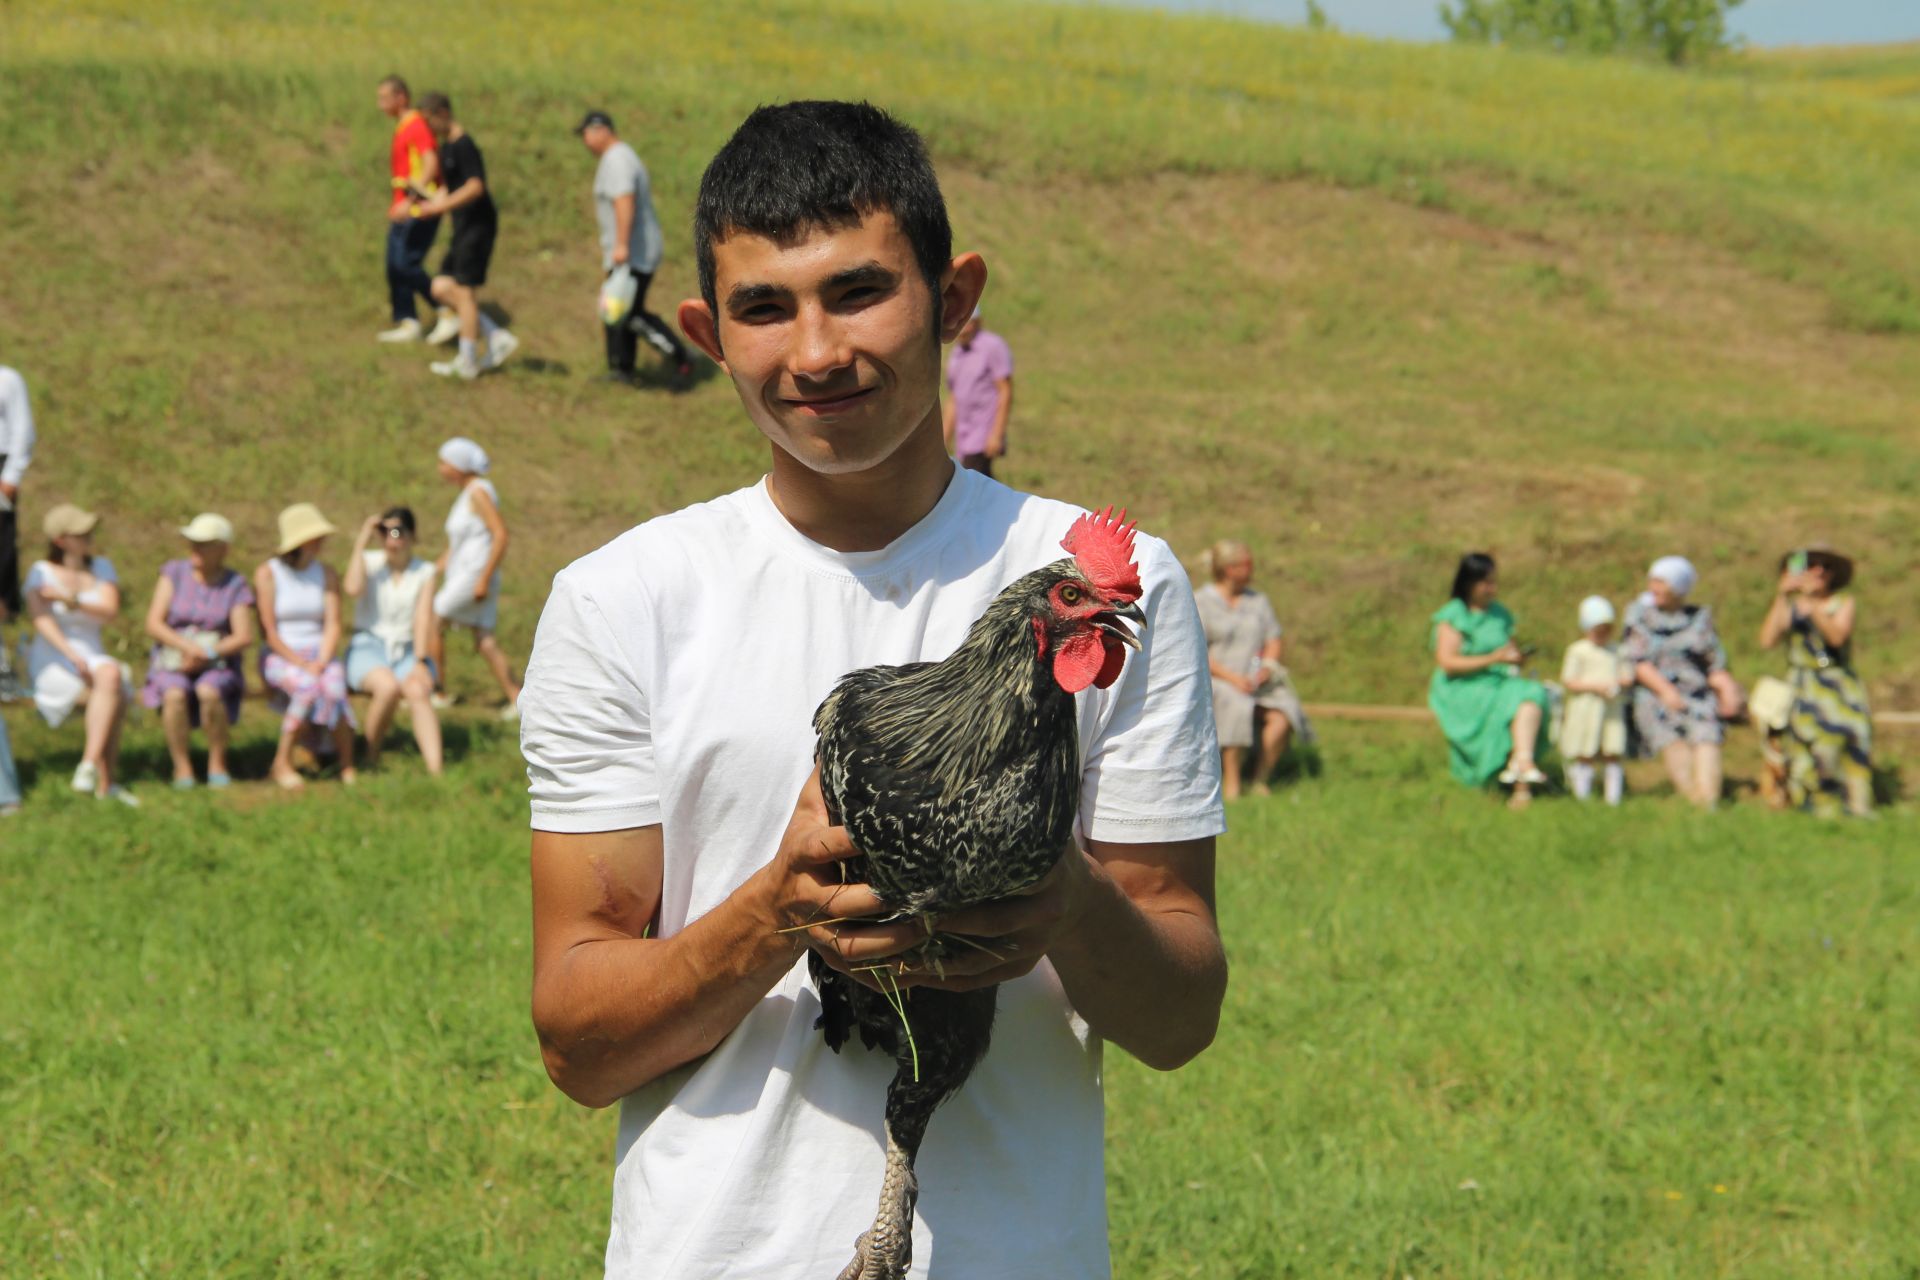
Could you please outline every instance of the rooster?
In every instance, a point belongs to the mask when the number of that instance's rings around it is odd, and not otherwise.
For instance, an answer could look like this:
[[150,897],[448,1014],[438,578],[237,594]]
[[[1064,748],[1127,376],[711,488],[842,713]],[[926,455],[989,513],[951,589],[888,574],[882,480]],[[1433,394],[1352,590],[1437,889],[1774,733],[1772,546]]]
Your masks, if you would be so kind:
[[[1144,625],[1141,581],[1133,560],[1134,526],[1110,509],[1077,519],[1060,545],[1072,555],[1017,579],[992,601],[951,656],[941,662],[865,668],[843,676],[813,716],[822,789],[834,820],[845,825],[862,856],[844,862],[848,882],[865,882],[892,911],[886,920],[922,919],[1014,895],[1038,882],[1057,863],[1073,834],[1081,785],[1075,694],[1089,686],[1109,687],[1119,676],[1128,649],[1141,647],[1126,621]],[[823,1007],[817,1025],[837,1053],[857,1026],[866,1046],[884,1050],[897,1062],[885,1103],[886,1161],[878,1212],[839,1280],[902,1280],[911,1261],[911,1227],[918,1190],[913,1164],[931,1116],[964,1082],[988,1050],[998,988],[964,992],[899,988],[884,969],[875,976],[889,990],[878,993],[831,969],[814,953],[809,961]],[[938,971],[945,958],[987,945],[935,932],[909,958],[916,967]]]

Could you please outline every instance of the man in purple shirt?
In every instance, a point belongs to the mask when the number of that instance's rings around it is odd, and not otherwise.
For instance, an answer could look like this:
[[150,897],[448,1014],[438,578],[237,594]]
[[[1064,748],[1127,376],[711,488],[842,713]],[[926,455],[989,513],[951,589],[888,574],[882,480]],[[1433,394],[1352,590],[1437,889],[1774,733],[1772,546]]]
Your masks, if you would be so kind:
[[946,371],[948,394],[943,403],[943,421],[946,446],[966,468],[992,475],[992,461],[1005,453],[1007,429],[1013,395],[1013,362],[1009,346],[1000,336],[984,329],[977,308],[953,345]]

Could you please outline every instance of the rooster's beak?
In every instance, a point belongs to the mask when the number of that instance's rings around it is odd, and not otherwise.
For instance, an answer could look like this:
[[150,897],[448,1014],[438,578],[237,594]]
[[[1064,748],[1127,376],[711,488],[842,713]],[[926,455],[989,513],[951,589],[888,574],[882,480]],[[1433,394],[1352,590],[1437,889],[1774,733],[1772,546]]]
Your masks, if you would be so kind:
[[1147,623],[1144,612],[1136,603],[1126,602],[1109,607],[1095,618],[1096,625],[1124,645],[1139,651],[1142,647],[1136,635],[1118,620],[1124,618],[1142,627]]

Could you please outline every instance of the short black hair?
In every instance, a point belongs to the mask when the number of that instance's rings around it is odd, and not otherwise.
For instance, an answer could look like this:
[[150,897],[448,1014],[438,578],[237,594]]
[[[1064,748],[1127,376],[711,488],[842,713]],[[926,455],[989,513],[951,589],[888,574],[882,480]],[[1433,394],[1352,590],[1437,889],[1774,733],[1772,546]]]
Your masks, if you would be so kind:
[[379,82],[379,86],[390,88],[411,103],[411,93],[406,81],[396,73],[385,77]]
[[1453,582],[1451,594],[1453,598],[1464,603],[1469,603],[1473,588],[1496,573],[1496,562],[1491,555],[1480,552],[1471,552],[1461,556]]
[[408,506],[396,505],[385,510],[380,517],[380,523],[384,525],[390,522],[397,522],[403,526],[408,536],[416,536],[417,528],[414,514]]
[[438,115],[443,114],[452,117],[452,105],[448,95],[437,91],[424,94],[417,107],[423,115]]
[[694,237],[702,297],[718,313],[713,245],[734,232],[747,232],[783,242],[811,229],[848,226],[875,212],[890,212],[909,239],[921,272],[938,300],[941,278],[953,257],[951,227],[934,168],[918,132],[867,102],[809,100],[756,108],[709,163],[702,178],[694,218]]

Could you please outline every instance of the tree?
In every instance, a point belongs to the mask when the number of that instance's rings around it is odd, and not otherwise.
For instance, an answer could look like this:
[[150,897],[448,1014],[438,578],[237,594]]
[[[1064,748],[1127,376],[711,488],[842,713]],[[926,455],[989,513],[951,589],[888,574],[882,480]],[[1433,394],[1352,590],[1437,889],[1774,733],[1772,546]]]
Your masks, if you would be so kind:
[[1727,14],[1743,0],[1456,0],[1440,5],[1440,18],[1455,40],[1546,48],[1566,52],[1601,53],[1627,52],[1657,57],[1674,65],[1692,64],[1728,47]]

